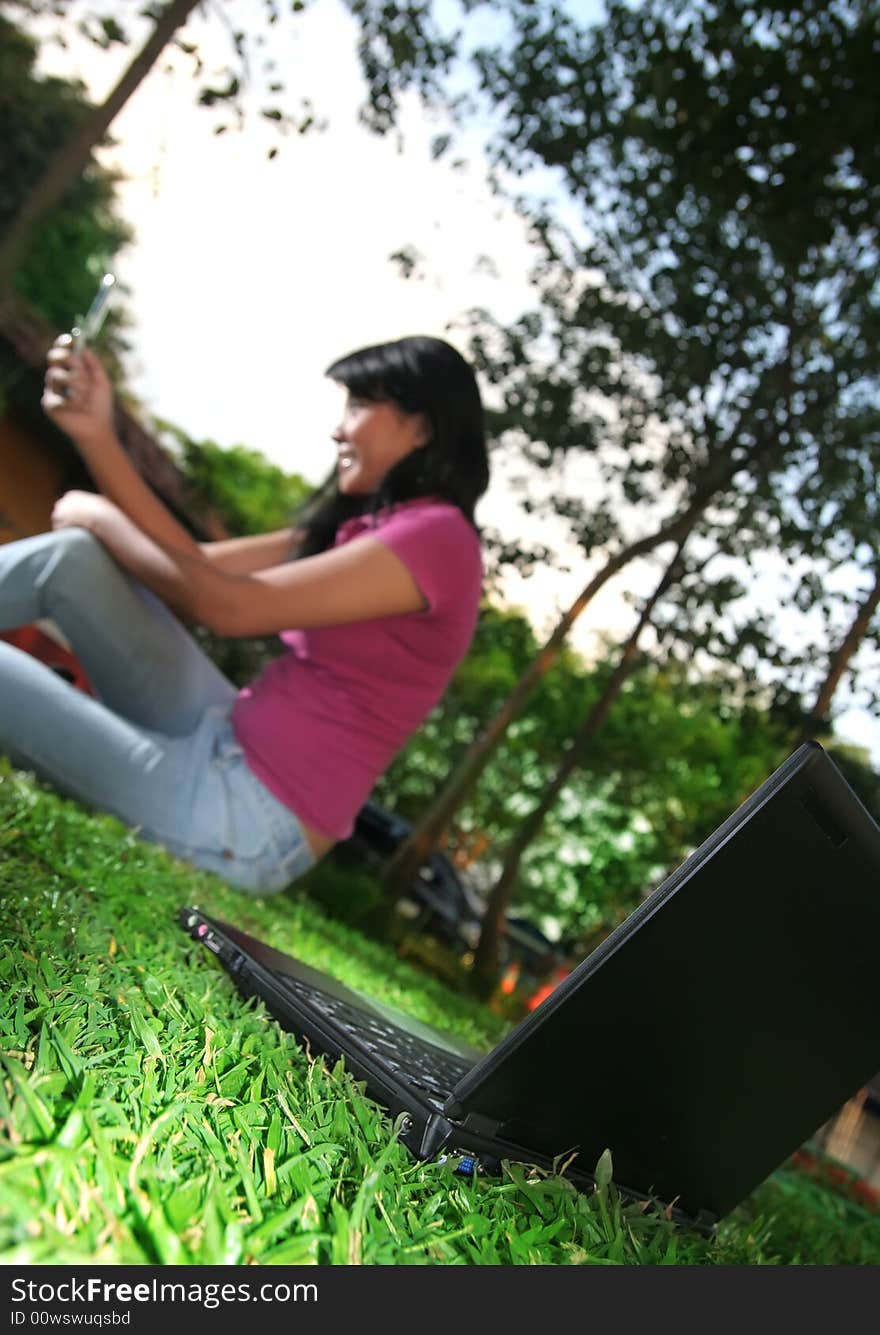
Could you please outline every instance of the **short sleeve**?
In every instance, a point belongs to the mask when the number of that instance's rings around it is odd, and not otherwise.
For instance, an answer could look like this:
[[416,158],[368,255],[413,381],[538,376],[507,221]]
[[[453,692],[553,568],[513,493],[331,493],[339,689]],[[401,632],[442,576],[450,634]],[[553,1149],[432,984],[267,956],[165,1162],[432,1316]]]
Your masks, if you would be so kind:
[[374,530],[372,536],[392,550],[406,566],[427,601],[429,612],[469,608],[479,602],[483,573],[480,543],[476,531],[456,506],[438,503],[405,505],[397,506]]

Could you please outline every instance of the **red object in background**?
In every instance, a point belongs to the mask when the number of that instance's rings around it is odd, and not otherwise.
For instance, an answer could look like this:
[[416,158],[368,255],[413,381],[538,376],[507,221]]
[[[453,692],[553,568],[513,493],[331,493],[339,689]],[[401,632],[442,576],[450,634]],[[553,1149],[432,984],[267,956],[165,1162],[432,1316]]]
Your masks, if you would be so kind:
[[29,625],[12,631],[0,632],[0,639],[27,653],[44,663],[77,688],[90,695],[94,693],[86,673],[75,654],[36,626]]
[[802,1147],[793,1154],[792,1161],[797,1168],[824,1185],[870,1210],[880,1213],[880,1189],[871,1185],[850,1168],[827,1160]]
[[570,972],[565,966],[559,966],[547,981],[536,989],[526,1001],[527,1011],[534,1011],[556,988]]
[[502,994],[506,996],[511,996],[515,993],[521,970],[520,962],[514,959],[506,968],[500,980],[499,987]]

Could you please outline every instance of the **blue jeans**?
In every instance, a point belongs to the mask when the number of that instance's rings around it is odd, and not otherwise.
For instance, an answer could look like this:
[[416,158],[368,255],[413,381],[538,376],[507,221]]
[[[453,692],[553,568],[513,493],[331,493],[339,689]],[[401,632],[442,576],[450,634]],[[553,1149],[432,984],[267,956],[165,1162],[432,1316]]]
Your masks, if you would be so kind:
[[254,895],[279,891],[314,864],[314,857],[297,818],[251,772],[229,722],[236,691],[162,602],[121,570],[101,544],[83,529],[64,529],[0,546],[0,631],[47,619],[54,622],[70,642],[92,683],[97,699],[79,691],[33,657],[0,640],[0,746],[17,764],[36,772],[60,790],[95,808],[111,813],[146,838]]

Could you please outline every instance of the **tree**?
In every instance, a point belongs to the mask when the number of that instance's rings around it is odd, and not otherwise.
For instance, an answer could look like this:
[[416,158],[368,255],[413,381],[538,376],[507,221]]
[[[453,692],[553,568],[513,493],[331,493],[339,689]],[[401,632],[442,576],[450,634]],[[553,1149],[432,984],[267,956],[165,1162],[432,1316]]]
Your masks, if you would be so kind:
[[873,570],[873,583],[857,607],[852,621],[846,633],[830,657],[827,672],[820,685],[811,709],[804,720],[800,735],[802,741],[821,733],[825,730],[834,695],[844,674],[869,631],[880,602],[880,565]]
[[[694,481],[693,492],[681,511],[646,535],[627,544],[620,543],[561,618],[533,661],[529,664],[505,701],[468,747],[445,784],[386,867],[383,879],[393,897],[403,892],[445,830],[452,816],[468,794],[536,686],[556,661],[574,623],[610,579],[632,562],[671,542],[682,545],[694,529],[707,507],[726,482],[730,484],[745,462],[741,456],[726,460],[718,454]],[[756,464],[768,450],[770,442],[765,438],[755,443],[747,462]]]
[[[116,116],[173,40],[193,58],[197,75],[202,74],[198,46],[177,36],[200,0],[168,0],[165,4],[149,6],[141,12],[153,20],[153,27],[104,102],[81,116],[71,134],[56,147],[38,178],[33,181],[0,239],[0,305],[9,298],[11,282],[37,224],[66,194],[87,167],[94,149],[101,144]],[[446,37],[432,19],[430,4],[422,0],[388,3],[383,0],[345,0],[360,27],[358,50],[369,91],[361,119],[376,133],[385,133],[394,123],[399,92],[415,84],[425,96],[440,96],[441,80],[454,54],[455,40]],[[249,36],[245,31],[230,30],[234,58],[225,83],[201,88],[197,100],[206,107],[229,106],[242,119],[240,96],[247,81]],[[104,49],[130,41],[116,13],[100,14],[90,9],[79,29]],[[11,0],[12,5],[32,15],[51,13],[66,21],[83,7],[74,0]],[[309,107],[296,119],[275,104],[261,108],[261,115],[281,127],[305,132],[316,123]],[[274,25],[280,16],[277,0],[262,0],[267,25]],[[272,94],[283,92],[283,84],[276,78],[267,86]],[[293,13],[306,9],[305,0],[292,0]],[[228,22],[220,0],[215,12]]]
[[685,538],[675,550],[656,587],[644,604],[636,625],[620,653],[619,658],[598,699],[594,702],[582,724],[566,743],[562,760],[544,790],[540,801],[520,824],[505,848],[501,872],[493,887],[488,899],[473,967],[476,986],[487,995],[495,985],[504,916],[508,907],[523,855],[542,827],[544,820],[582,759],[584,751],[601,728],[636,664],[641,640],[656,604],[677,576]]
[[[575,230],[554,223],[554,202],[528,205],[544,255],[534,274],[542,305],[505,331],[482,316],[474,347],[507,401],[500,423],[525,435],[539,461],[586,445],[608,484],[601,504],[585,509],[579,500],[563,502],[587,552],[610,549],[612,555],[563,618],[531,668],[456,767],[388,871],[392,890],[403,885],[461,804],[553,654],[600,584],[663,541],[679,541],[695,525],[732,560],[753,560],[770,549],[817,563],[833,551],[833,527],[810,524],[811,504],[831,503],[836,523],[864,533],[880,447],[876,418],[877,253],[880,194],[880,149],[866,127],[875,100],[870,56],[879,42],[877,4],[764,5],[760,23],[745,0],[648,0],[637,9],[611,2],[606,22],[587,31],[557,6],[539,7],[517,1],[510,6],[517,40],[480,54],[483,83],[499,114],[493,143],[499,166],[522,173],[533,164],[548,168],[579,216]],[[644,536],[627,542],[627,530],[640,522]]]
[[[483,606],[471,650],[458,669],[441,702],[380,781],[377,792],[407,818],[417,815],[447,772],[454,757],[485,716],[496,710],[538,648],[525,614],[487,602]],[[511,727],[504,752],[496,755],[462,821],[449,834],[459,863],[471,863],[485,848],[504,839],[507,830],[540,795],[571,727],[571,699],[589,697],[594,685],[580,658],[567,648],[536,689],[531,712]]]
[[[648,653],[639,655],[600,731],[595,732],[523,854],[519,875],[511,893],[510,908],[558,935],[578,941],[609,930],[776,766],[790,736],[789,719],[768,711],[766,700],[745,700],[731,675],[693,672],[670,656],[661,668]],[[619,662],[621,648],[611,646],[592,667],[567,647],[536,688],[529,709],[512,723],[504,746],[494,754],[468,804],[458,814],[447,851],[479,896],[487,897],[499,878],[512,835],[542,801],[572,732],[572,708],[596,716]],[[467,735],[501,702],[538,647],[522,614],[485,605],[472,649],[459,668],[444,699],[379,782],[376,799],[408,819],[422,809]]]
[[113,120],[154,64],[177,29],[182,25],[199,0],[171,0],[159,10],[154,27],[143,47],[136,54],[103,104],[91,108],[81,116],[75,129],[55,150],[45,164],[41,175],[34,181],[0,239],[0,302],[7,296],[13,276],[36,225],[65,195],[89,163],[94,148],[100,144]]
[[[108,265],[111,258],[130,238],[130,229],[117,213],[114,198],[115,176],[92,161],[77,179],[62,204],[34,230],[27,256],[17,274],[16,285],[20,295],[55,327],[68,327],[78,312],[83,313],[92,296],[97,277]],[[65,140],[90,112],[81,86],[58,78],[38,78],[35,72],[36,46],[33,40],[0,17],[0,121],[5,129],[0,141],[0,229],[10,225],[32,183],[38,178],[51,151],[58,142]]]

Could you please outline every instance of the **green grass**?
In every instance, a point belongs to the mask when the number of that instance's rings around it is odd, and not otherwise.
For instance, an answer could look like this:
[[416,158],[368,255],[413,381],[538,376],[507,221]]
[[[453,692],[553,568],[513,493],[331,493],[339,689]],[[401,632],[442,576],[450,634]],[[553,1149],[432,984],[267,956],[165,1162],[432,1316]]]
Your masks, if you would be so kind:
[[311,1059],[256,1003],[243,1001],[215,960],[183,934],[176,917],[180,905],[193,901],[358,986],[475,1042],[492,1043],[500,1031],[496,1017],[399,960],[392,950],[339,924],[300,893],[253,901],[138,841],[110,819],[91,816],[0,764],[0,931],[3,943],[0,1007],[0,1119],[0,1263],[283,1264],[876,1264],[880,1259],[880,1219],[790,1169],[781,1169],[707,1240],[620,1201],[611,1187],[580,1195],[566,1181],[511,1164],[500,1179],[457,1177],[451,1164],[415,1162],[396,1140],[391,1122],[342,1068]]

